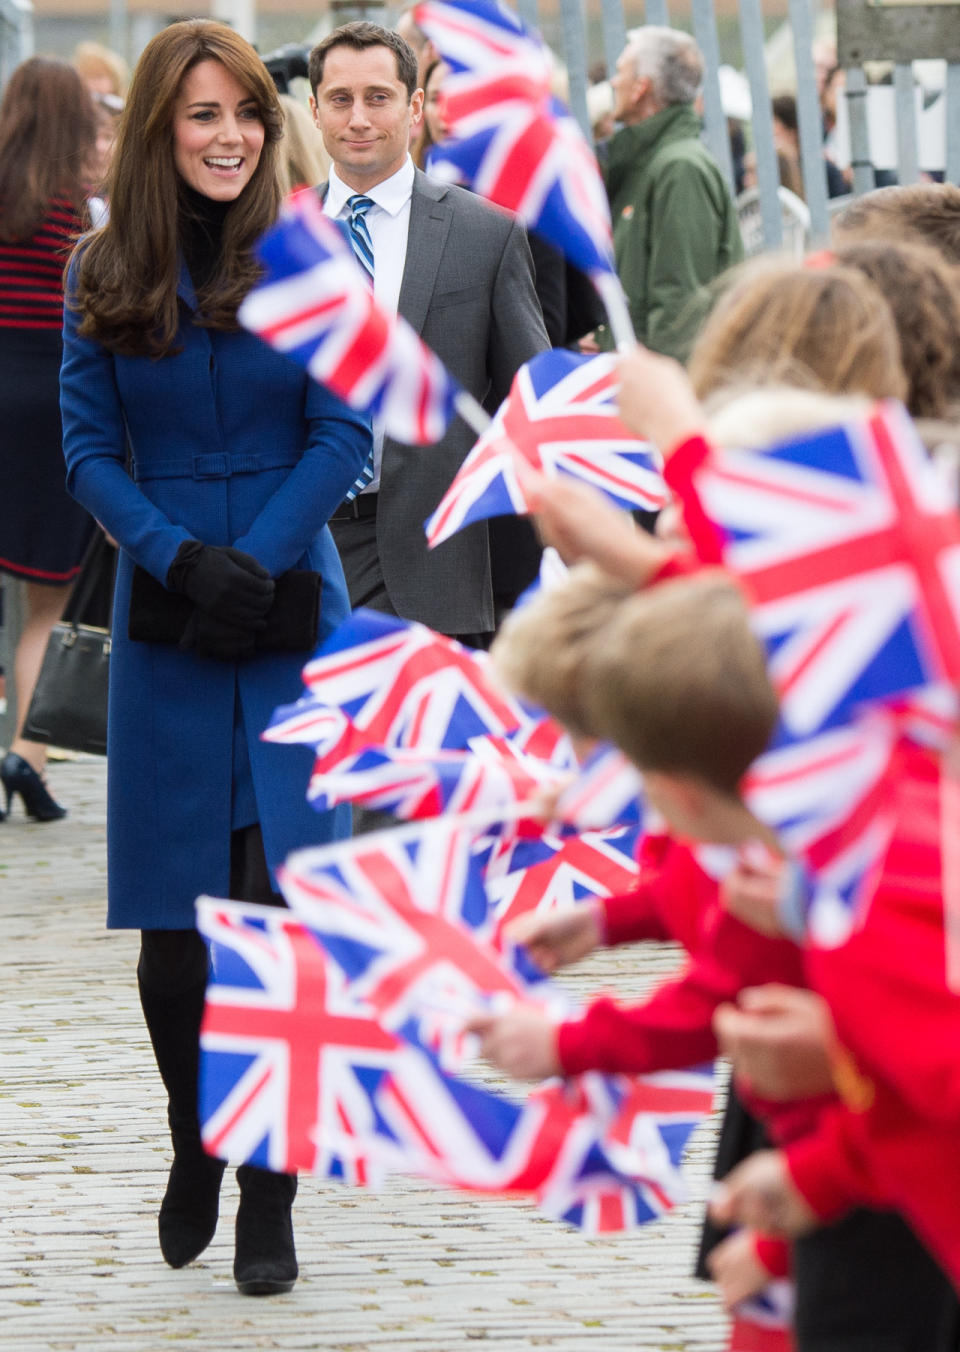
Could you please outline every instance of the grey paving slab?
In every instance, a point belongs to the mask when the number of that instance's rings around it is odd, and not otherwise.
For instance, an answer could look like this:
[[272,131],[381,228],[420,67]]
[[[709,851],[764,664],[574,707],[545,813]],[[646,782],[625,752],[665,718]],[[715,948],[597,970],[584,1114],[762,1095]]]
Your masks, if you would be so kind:
[[[32,824],[16,813],[0,825],[0,1344],[4,1352],[148,1352],[202,1346],[206,1351],[451,1352],[485,1345],[500,1352],[545,1348],[567,1352],[720,1352],[725,1324],[712,1292],[688,1276],[714,1139],[715,1122],[700,1128],[689,1154],[690,1203],[660,1222],[626,1236],[594,1241],[545,1219],[523,1202],[460,1196],[413,1181],[395,1181],[376,1194],[304,1179],[295,1212],[302,1275],[292,1295],[258,1301],[239,1296],[230,1277],[236,1184],[228,1177],[218,1237],[198,1262],[179,1272],[165,1268],[157,1249],[155,1217],[169,1161],[162,1096],[135,993],[136,935],[103,930],[105,883],[104,764],[92,759],[52,766],[52,788],[71,808],[61,823]],[[676,964],[676,953],[631,951],[595,957],[568,978],[582,993],[607,986],[635,996]]]

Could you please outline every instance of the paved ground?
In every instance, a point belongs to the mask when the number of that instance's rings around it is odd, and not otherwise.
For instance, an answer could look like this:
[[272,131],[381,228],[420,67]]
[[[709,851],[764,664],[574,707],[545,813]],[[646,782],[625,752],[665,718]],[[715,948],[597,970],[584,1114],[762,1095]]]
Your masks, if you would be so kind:
[[[375,1195],[305,1179],[295,1211],[302,1276],[291,1296],[256,1301],[238,1296],[231,1278],[235,1183],[226,1187],[219,1235],[198,1263],[176,1273],[164,1267],[155,1243],[155,1218],[168,1162],[161,1093],[134,991],[135,935],[104,931],[104,765],[94,759],[52,766],[52,788],[71,810],[63,823],[33,824],[16,814],[0,826],[0,1342],[3,1352],[72,1352],[75,1348],[133,1352],[201,1346],[208,1352],[313,1349],[331,1352],[450,1352],[482,1344],[507,1352],[546,1347],[564,1352],[720,1352],[724,1323],[710,1291],[687,1277],[713,1137],[711,1125],[700,1130],[690,1154],[691,1204],[661,1223],[621,1238],[592,1241],[540,1217],[520,1202],[465,1198],[406,1181]],[[638,958],[636,952],[586,964],[573,983],[584,990],[615,983],[623,993],[637,993],[673,964],[669,954]]]

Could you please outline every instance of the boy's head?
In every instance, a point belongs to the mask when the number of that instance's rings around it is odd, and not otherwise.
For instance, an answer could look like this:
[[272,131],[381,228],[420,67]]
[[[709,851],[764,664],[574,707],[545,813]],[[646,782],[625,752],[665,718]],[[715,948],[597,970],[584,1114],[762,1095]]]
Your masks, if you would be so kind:
[[651,786],[666,778],[704,786],[726,799],[736,800],[742,777],[753,760],[765,750],[777,719],[778,701],[766,670],[763,648],[751,632],[747,606],[737,586],[720,572],[706,571],[690,577],[666,581],[621,600],[585,647],[577,686],[585,723],[594,735],[613,741],[644,773]]
[[495,669],[511,690],[545,710],[577,737],[597,737],[584,713],[581,692],[581,676],[585,655],[596,641],[599,632],[631,592],[630,588],[591,563],[577,564],[558,586],[542,590],[533,600],[507,617],[491,649]]

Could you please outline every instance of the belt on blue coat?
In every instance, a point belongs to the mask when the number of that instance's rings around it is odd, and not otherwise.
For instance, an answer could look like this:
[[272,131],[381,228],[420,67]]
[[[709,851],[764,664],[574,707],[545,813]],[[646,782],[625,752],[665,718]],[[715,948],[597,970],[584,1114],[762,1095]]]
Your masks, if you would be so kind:
[[225,453],[209,453],[188,457],[151,461],[141,465],[134,460],[132,468],[132,477],[137,482],[155,479],[170,478],[217,479],[269,470],[293,467],[301,458],[293,452],[264,452],[232,455]]

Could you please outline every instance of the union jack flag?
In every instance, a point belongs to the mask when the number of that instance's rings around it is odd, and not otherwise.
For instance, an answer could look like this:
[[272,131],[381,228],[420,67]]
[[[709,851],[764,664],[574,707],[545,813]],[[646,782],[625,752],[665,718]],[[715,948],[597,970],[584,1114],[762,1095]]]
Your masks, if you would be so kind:
[[[332,706],[340,710],[363,739],[344,746],[345,754],[366,746],[416,748],[422,750],[465,749],[473,736],[510,734],[531,721],[521,706],[496,685],[487,654],[478,653],[419,624],[360,608],[332,633],[303,669],[303,679],[310,692],[309,699],[277,710],[264,739],[289,740],[302,724],[307,742],[312,740],[311,712]],[[321,743],[329,751],[329,739]]]
[[374,833],[350,840],[293,853],[277,878],[289,906],[315,933],[349,978],[351,991],[373,1008],[388,1027],[396,1028],[421,1011],[445,1011],[466,1018],[487,998],[530,999],[533,994],[529,967],[523,975],[508,969],[488,943],[493,923],[473,847],[475,833],[452,817]]
[[590,1073],[562,1083],[548,1082],[531,1096],[558,1102],[590,1124],[608,1168],[635,1181],[632,1188],[597,1187],[589,1173],[552,1177],[540,1189],[540,1208],[592,1234],[616,1232],[653,1220],[687,1197],[679,1167],[692,1131],[711,1110],[713,1098],[713,1068],[709,1066],[682,1072],[667,1072],[644,1076],[615,1076]]
[[313,191],[302,191],[286,201],[279,222],[262,237],[256,249],[267,275],[247,296],[239,309],[239,321],[273,347],[291,357],[353,408],[379,417],[388,436],[416,446],[439,441],[452,418],[458,389],[443,364],[401,317],[391,317],[378,306],[349,245],[334,222],[326,217]]
[[429,5],[423,4],[414,16],[418,25],[429,24],[424,30],[442,53],[445,61],[455,71],[474,70],[495,71],[507,64],[526,67],[533,79],[549,81],[549,61],[539,36],[530,32],[510,8],[493,0],[458,0],[455,4],[442,0],[432,0]]
[[695,485],[709,516],[727,533],[724,562],[742,580],[751,601],[755,626],[768,647],[771,675],[780,692],[782,717],[790,733],[799,737],[848,720],[864,703],[889,701],[921,687],[960,680],[960,523],[952,491],[926,454],[903,408],[886,402],[863,421],[778,445],[763,453],[718,452],[695,474]]
[[621,507],[654,510],[663,506],[668,497],[654,448],[638,439],[617,417],[616,357],[608,354],[587,358],[561,349],[539,354],[519,369],[509,394],[492,423],[465,460],[426,527],[428,543],[433,547],[474,521],[495,516],[530,512],[530,492],[541,475],[550,478],[565,474],[592,484]]
[[810,937],[823,946],[841,943],[861,917],[876,879],[876,870],[890,840],[893,824],[892,807],[897,745],[900,733],[900,720],[878,711],[849,725],[828,730],[812,738],[786,742],[765,753],[751,769],[744,786],[745,799],[755,814],[776,830],[786,849],[805,867],[806,877],[794,875],[793,886],[801,886]]
[[[371,1010],[352,995],[339,968],[330,962],[309,929],[283,909],[204,898],[197,901],[198,927],[210,946],[212,973],[201,1031],[200,1110],[204,1147],[213,1155],[282,1172],[301,1170],[363,1184],[372,1181],[370,1143],[376,1132],[368,1090],[395,1061],[403,1044],[374,1019]],[[327,1148],[329,1139],[337,1140],[336,1153]]]
[[635,854],[638,830],[621,829],[607,832],[589,832],[565,838],[548,835],[536,840],[522,840],[490,861],[483,877],[495,919],[494,945],[505,948],[505,930],[518,916],[528,912],[562,909],[593,898],[617,895],[631,891],[637,886],[639,875]]
[[[390,1158],[402,1160],[401,1168],[445,1185],[485,1193],[531,1195],[544,1212],[590,1233],[622,1231],[658,1217],[686,1196],[675,1146],[679,1140],[677,1111],[658,1114],[665,1135],[657,1138],[657,1108],[648,1103],[633,1115],[648,1118],[642,1148],[636,1145],[625,1159],[634,1172],[628,1175],[613,1163],[606,1139],[611,1126],[610,1104],[621,1115],[636,1077],[586,1077],[566,1082],[551,1081],[532,1091],[526,1102],[519,1104],[476,1084],[446,1073],[435,1056],[417,1043],[414,1029],[406,1029],[411,1053],[374,1087],[373,1098],[381,1131],[389,1140]],[[688,1104],[686,1136],[709,1109],[709,1094],[696,1106]],[[589,1093],[581,1085],[588,1080],[594,1081]]]
[[560,796],[555,807],[555,819],[584,831],[622,825],[640,828],[643,819],[642,796],[642,778],[636,767],[616,747],[601,745],[585,760],[576,779]]
[[511,817],[515,826],[522,819],[513,817],[520,806],[534,799],[538,791],[557,779],[550,767],[513,753],[506,739],[472,739],[470,750],[427,753],[417,750],[368,748],[341,758],[339,744],[329,755],[317,758],[306,796],[318,811],[325,811],[341,802],[353,802],[392,813],[402,820],[415,820],[485,810],[494,815],[500,810]]
[[326,754],[339,744],[345,743],[351,726],[350,721],[340,709],[319,700],[311,693],[292,704],[278,707],[274,712],[269,726],[261,735],[261,740],[282,744],[305,745],[311,746],[319,756]]
[[558,771],[576,772],[578,761],[569,735],[559,723],[539,710],[532,710],[525,706],[525,711],[528,715],[528,721],[508,735],[509,744],[518,753]]
[[363,1184],[395,1171],[413,1172],[462,1189],[531,1194],[548,1213],[593,1232],[627,1228],[660,1214],[684,1194],[677,1166],[683,1141],[709,1104],[683,1103],[635,1077],[590,1076],[567,1084],[547,1083],[522,1105],[445,1072],[438,1057],[420,1041],[420,1026],[414,1019],[387,1032],[323,955],[324,936],[283,910],[200,898],[198,923],[210,942],[214,970],[202,1032],[201,1106],[204,1142],[211,1153],[280,1170],[302,1169]]
[[428,1],[415,7],[415,19],[455,71],[444,83],[444,113],[452,137],[434,150],[430,158],[430,174],[471,185],[479,194],[514,213],[563,252],[570,261],[592,276],[616,277],[609,206],[594,154],[569,111],[550,94],[550,58],[538,36],[528,31],[512,13],[489,0]]

